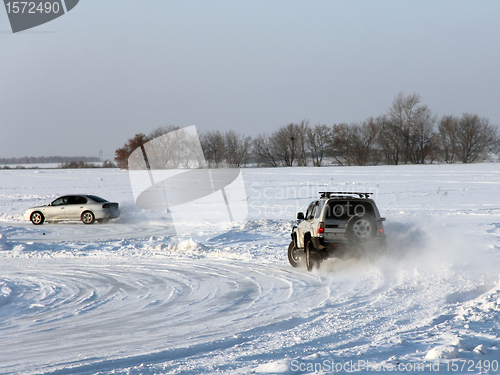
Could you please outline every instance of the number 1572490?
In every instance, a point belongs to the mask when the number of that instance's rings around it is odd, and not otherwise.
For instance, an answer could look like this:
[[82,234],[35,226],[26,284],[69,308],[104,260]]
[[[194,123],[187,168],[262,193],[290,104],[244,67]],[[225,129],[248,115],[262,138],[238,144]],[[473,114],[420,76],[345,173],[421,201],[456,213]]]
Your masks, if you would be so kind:
[[13,14],[22,13],[32,14],[39,13],[59,13],[60,9],[60,5],[58,1],[51,2],[49,1],[37,3],[33,2],[26,2],[23,1],[19,2],[9,2],[5,3],[8,13],[15,13]]

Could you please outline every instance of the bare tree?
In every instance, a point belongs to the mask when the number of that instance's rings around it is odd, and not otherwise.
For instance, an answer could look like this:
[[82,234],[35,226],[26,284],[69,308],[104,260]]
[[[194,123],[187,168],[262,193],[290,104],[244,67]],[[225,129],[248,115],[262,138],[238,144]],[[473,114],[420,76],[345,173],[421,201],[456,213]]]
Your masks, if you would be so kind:
[[293,124],[293,130],[294,136],[293,134],[294,140],[293,145],[295,149],[295,153],[297,161],[297,166],[307,166],[307,151],[308,147],[307,142],[307,135],[309,128],[309,120],[303,120],[298,124]]
[[429,158],[431,164],[437,159],[440,157],[441,150],[440,147],[440,137],[439,133],[435,132],[434,132],[432,137],[430,141],[431,145],[430,147],[430,151],[428,154],[428,160]]
[[350,125],[344,123],[333,126],[330,133],[331,147],[330,152],[340,164],[354,165],[367,165],[376,161],[376,148],[377,136],[379,129],[376,122],[373,118],[372,117],[360,124],[354,123]]
[[[138,169],[170,169],[182,167],[187,168],[196,168],[205,166],[205,162],[197,134],[193,134],[176,126],[168,126],[158,128],[153,131],[147,136],[141,133],[137,134],[122,147],[115,151],[116,156],[115,160],[120,168],[129,168],[129,162],[133,162],[133,168]],[[147,162],[146,160],[145,155],[147,155]]]
[[[115,151],[115,160],[119,168],[124,169],[128,169],[128,162],[129,157],[135,149],[144,145],[148,140],[148,139],[144,134],[140,133],[127,141],[123,147],[119,148]],[[137,163],[140,164],[144,164],[144,159],[138,158]],[[146,168],[145,164],[143,167]]]
[[415,110],[411,128],[410,159],[413,163],[418,163],[423,164],[427,156],[432,153],[434,144],[432,140],[435,134],[434,129],[435,129],[436,117],[432,115],[431,110],[426,105],[422,105]]
[[367,165],[374,161],[375,161],[375,152],[374,148],[376,141],[378,129],[376,122],[372,117],[360,124],[353,124],[351,131],[351,140],[355,164],[362,166]]
[[401,133],[401,129],[392,121],[388,117],[384,115],[377,118],[378,135],[377,140],[378,143],[384,153],[386,160],[386,164],[391,164],[398,165],[400,161],[403,147],[403,138]]
[[451,116],[443,116],[440,121],[438,127],[438,131],[439,147],[441,155],[443,159],[446,163],[454,163],[456,159],[456,155],[458,151],[457,131],[459,123],[459,118],[449,115]]
[[292,166],[298,154],[297,149],[298,149],[297,144],[299,143],[302,136],[299,132],[296,124],[290,123],[290,124],[283,126],[271,135],[270,140],[273,150],[275,156],[279,163],[285,166]]
[[406,97],[402,91],[394,100],[389,112],[389,117],[392,124],[392,130],[397,133],[396,137],[401,137],[402,153],[403,161],[405,164],[409,162],[414,162],[412,152],[412,143],[411,141],[412,129],[416,120],[418,109],[418,105],[420,102],[420,96],[415,93]]
[[253,153],[257,159],[258,163],[265,166],[277,167],[279,164],[278,156],[275,153],[274,147],[270,139],[267,135],[259,135],[252,141],[253,147]]
[[489,124],[489,120],[485,118],[481,118],[476,114],[472,114],[464,113],[458,124],[456,135],[457,141],[458,154],[457,155],[458,159],[464,163],[471,163],[477,160],[480,155],[492,149],[495,145],[497,141],[497,135],[496,128]]
[[177,126],[169,126],[157,128],[148,135],[148,143],[144,146],[148,157],[150,168],[159,170],[166,169],[176,169],[181,167],[188,168],[193,166],[193,161],[196,160],[198,164],[200,146],[199,145],[197,135],[192,135]]
[[221,132],[217,130],[218,131],[210,131],[206,133],[201,135],[201,143],[204,154],[209,167],[214,168],[219,168],[224,166],[224,162],[226,158],[225,140],[224,136]]
[[309,128],[307,131],[307,141],[308,149],[312,157],[313,165],[318,167],[322,165],[323,158],[327,155],[328,148],[329,144],[329,136],[330,130],[327,125],[316,124],[313,128]]
[[354,148],[352,140],[352,129],[349,125],[345,123],[339,124],[334,124],[331,129],[330,134],[330,139],[329,152],[335,159],[339,164],[343,165],[345,164],[349,165],[353,164],[354,160]]
[[406,96],[401,92],[394,100],[388,112],[388,123],[384,120],[380,128],[379,143],[385,152],[388,163],[397,164],[401,161],[405,163],[424,163],[427,156],[436,153],[433,149],[436,143],[432,141],[435,135],[435,129],[436,117],[432,115],[431,110],[425,105],[420,105],[420,96],[416,93]]
[[240,167],[247,163],[249,157],[251,145],[251,137],[240,135],[231,130],[225,133],[224,138],[226,162],[229,167]]
[[180,127],[173,125],[168,125],[170,126],[161,127],[157,128],[151,132],[148,136],[148,139],[153,139],[169,133],[177,130],[181,129]]

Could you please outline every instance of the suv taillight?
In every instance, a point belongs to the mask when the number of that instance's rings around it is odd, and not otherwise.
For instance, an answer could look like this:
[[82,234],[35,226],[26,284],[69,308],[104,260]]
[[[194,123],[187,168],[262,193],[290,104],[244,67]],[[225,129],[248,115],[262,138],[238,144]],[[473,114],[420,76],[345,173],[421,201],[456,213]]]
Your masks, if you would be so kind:
[[319,224],[318,230],[318,234],[320,234],[324,233],[324,224],[325,223],[321,222]]

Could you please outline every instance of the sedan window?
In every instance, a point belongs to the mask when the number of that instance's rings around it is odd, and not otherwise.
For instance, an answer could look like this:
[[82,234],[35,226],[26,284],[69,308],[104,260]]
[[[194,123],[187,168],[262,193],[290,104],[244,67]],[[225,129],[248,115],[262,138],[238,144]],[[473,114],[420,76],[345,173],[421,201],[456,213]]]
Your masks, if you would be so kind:
[[77,204],[85,204],[89,201],[84,197],[79,196],[75,198],[77,198]]
[[87,203],[87,199],[85,197],[79,196],[70,196],[68,200],[68,204],[85,204]]
[[104,203],[108,202],[108,201],[100,197],[93,195],[88,195],[88,197],[97,202]]

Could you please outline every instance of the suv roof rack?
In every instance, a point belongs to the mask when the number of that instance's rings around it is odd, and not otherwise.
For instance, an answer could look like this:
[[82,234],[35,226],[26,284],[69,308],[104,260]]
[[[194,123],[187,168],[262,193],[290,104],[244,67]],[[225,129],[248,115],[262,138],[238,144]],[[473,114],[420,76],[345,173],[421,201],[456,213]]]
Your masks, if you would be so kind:
[[330,198],[333,196],[353,195],[358,195],[360,199],[361,198],[369,198],[370,195],[373,195],[373,193],[357,192],[319,192],[320,196],[320,198]]

